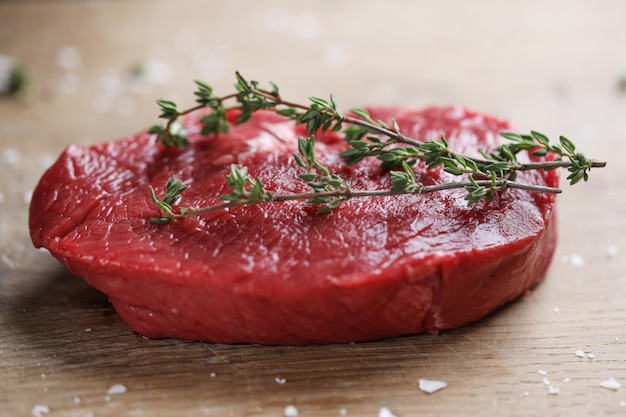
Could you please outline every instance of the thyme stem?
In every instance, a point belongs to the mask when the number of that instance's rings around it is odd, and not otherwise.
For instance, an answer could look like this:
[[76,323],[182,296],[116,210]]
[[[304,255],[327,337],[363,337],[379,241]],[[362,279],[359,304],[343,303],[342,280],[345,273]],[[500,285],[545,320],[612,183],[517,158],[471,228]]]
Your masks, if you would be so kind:
[[[200,119],[203,134],[218,134],[229,130],[231,123],[227,118],[229,110],[238,109],[236,124],[246,123],[257,110],[270,110],[305,126],[310,138],[298,138],[298,154],[293,155],[297,164],[307,172],[298,176],[314,190],[308,193],[274,195],[265,189],[261,180],[249,178],[246,167],[231,166],[231,173],[226,178],[232,192],[219,197],[224,203],[202,208],[179,207],[176,213],[172,207],[186,187],[173,177],[168,182],[164,199],[158,199],[150,186],[151,197],[164,216],[153,220],[162,223],[174,218],[193,217],[223,209],[249,204],[277,203],[292,200],[302,200],[321,205],[320,213],[332,210],[348,199],[355,198],[391,196],[403,194],[423,194],[462,187],[468,192],[465,198],[471,205],[482,199],[492,200],[497,190],[508,188],[556,194],[561,189],[516,182],[517,172],[566,168],[570,173],[567,179],[573,184],[588,179],[588,171],[606,166],[606,162],[586,158],[569,139],[561,136],[558,144],[553,144],[541,133],[532,130],[529,134],[500,133],[512,143],[499,146],[487,153],[481,149],[482,158],[462,155],[451,150],[445,137],[420,142],[403,134],[395,120],[389,125],[385,122],[373,119],[365,109],[352,109],[350,115],[339,112],[332,96],[327,100],[310,96],[308,105],[283,99],[276,85],[271,82],[272,90],[260,88],[258,82],[245,80],[237,71],[236,92],[222,96],[214,95],[212,86],[196,80],[198,88],[195,92],[198,104],[186,110],[179,111],[175,103],[165,100],[156,101],[162,109],[160,117],[167,120],[164,126],[153,125],[148,132],[157,134],[156,140],[167,146],[174,145],[181,148],[189,144],[185,130],[178,118],[207,107],[213,110]],[[381,162],[381,168],[389,170],[392,188],[384,190],[353,190],[315,158],[314,139],[316,132],[341,131],[349,148],[340,155],[348,165],[369,157],[377,157]],[[441,169],[450,174],[464,177],[468,180],[427,186],[416,182],[412,167],[421,160],[428,169]],[[522,163],[517,160],[518,152],[527,152],[540,157],[551,154],[554,160]],[[237,103],[227,107],[225,102],[233,100]]]
[[289,201],[309,201],[314,199],[339,197],[345,199],[375,197],[384,197],[400,195],[422,195],[447,190],[464,188],[476,185],[483,187],[508,188],[518,189],[536,192],[541,192],[553,194],[560,194],[562,190],[557,188],[520,183],[512,181],[501,180],[494,183],[491,181],[481,180],[473,182],[462,182],[444,183],[433,185],[420,187],[416,190],[410,193],[403,191],[387,189],[381,190],[354,190],[346,189],[334,191],[273,195],[271,200],[251,202],[245,199],[237,200],[200,208],[185,208],[182,213],[162,213],[169,218],[193,218],[213,212],[245,205],[250,204],[264,204],[277,203]]

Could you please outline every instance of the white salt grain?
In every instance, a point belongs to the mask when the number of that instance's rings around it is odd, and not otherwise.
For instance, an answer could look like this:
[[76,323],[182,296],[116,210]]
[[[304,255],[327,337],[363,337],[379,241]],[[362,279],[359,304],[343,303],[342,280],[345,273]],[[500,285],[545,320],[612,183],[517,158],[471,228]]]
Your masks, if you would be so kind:
[[347,414],[347,409],[343,408],[339,411],[340,416],[346,416]]
[[615,246],[609,246],[607,249],[606,254],[607,258],[611,259],[616,257],[618,255],[619,251],[617,247]]
[[33,407],[31,411],[31,415],[34,417],[41,417],[46,414],[50,412],[49,406],[43,405],[38,404]]
[[547,375],[547,371],[543,370],[539,370],[538,372],[539,374],[544,376]]
[[8,269],[12,270],[16,269],[17,266],[15,262],[9,258],[9,257],[6,253],[2,253],[0,256],[0,260]]
[[41,165],[41,166],[46,169],[53,165],[56,160],[57,159],[55,155],[51,154],[45,154],[40,157]]
[[216,377],[216,373],[215,372],[211,372],[210,375],[211,378],[215,378]]
[[29,204],[32,198],[32,196],[33,190],[26,190],[23,194],[23,200],[25,204]]
[[81,401],[80,397],[77,396],[73,398],[73,403],[76,404],[80,404],[81,402]]
[[542,381],[544,384],[544,385],[548,386],[550,385],[550,381],[545,377],[542,380]]
[[318,38],[322,31],[321,27],[315,15],[305,13],[300,15],[294,16],[291,20],[291,33],[297,37],[306,40],[312,40]]
[[281,385],[286,383],[286,379],[284,378],[276,377],[275,379],[276,383],[281,384]]
[[436,392],[447,387],[447,383],[443,381],[423,379],[419,379],[419,389],[424,392],[431,394]]
[[590,352],[590,353],[587,354],[587,356],[589,359],[593,359],[595,358],[595,354]]
[[340,68],[345,66],[349,63],[351,59],[350,52],[348,45],[341,43],[336,43],[331,45],[330,45],[323,49],[323,60],[326,66],[333,68]]
[[381,407],[379,411],[378,417],[396,417],[388,408],[384,407]]
[[560,311],[559,307],[554,307],[553,309],[553,313],[558,314]]
[[568,377],[567,377],[563,379],[563,383],[568,383],[570,382],[570,378]]
[[551,386],[552,385],[548,386],[548,394],[551,395],[557,395],[560,393],[560,389],[559,387]]
[[621,384],[613,378],[610,378],[600,383],[601,387],[613,390],[618,390],[621,386]]
[[530,395],[529,391],[525,390],[524,390],[522,394],[523,397],[528,397]]
[[7,165],[12,165],[10,166],[16,165],[20,162],[21,158],[21,154],[20,153],[17,149],[13,148],[6,148],[3,153],[3,162]]
[[586,356],[585,352],[581,350],[576,350],[575,352],[575,356],[579,357],[580,358],[585,358]]
[[619,406],[622,407],[626,407],[626,401],[620,401]]
[[0,53],[0,93],[5,93],[9,92],[10,84],[10,76],[11,72],[15,66],[15,60],[11,57]]
[[576,267],[581,268],[585,265],[585,261],[582,255],[578,254],[571,254],[569,258],[569,261],[572,266]]
[[113,384],[115,385],[111,386],[107,392],[107,395],[113,395],[126,393],[127,389],[123,384]]
[[171,68],[167,62],[159,60],[150,60],[145,63],[144,68],[145,73],[144,76],[147,81],[157,84],[163,85],[167,84],[172,80],[173,76],[173,72]]
[[285,407],[284,412],[284,417],[297,417],[299,413],[296,407],[292,405],[289,405]]
[[81,58],[79,50],[77,48],[70,46],[64,46],[57,52],[56,59],[56,64],[61,68],[65,70],[70,70],[75,69],[81,66]]
[[123,89],[123,83],[120,77],[111,70],[105,70],[100,76],[98,82],[100,88],[105,95],[110,98],[119,96]]

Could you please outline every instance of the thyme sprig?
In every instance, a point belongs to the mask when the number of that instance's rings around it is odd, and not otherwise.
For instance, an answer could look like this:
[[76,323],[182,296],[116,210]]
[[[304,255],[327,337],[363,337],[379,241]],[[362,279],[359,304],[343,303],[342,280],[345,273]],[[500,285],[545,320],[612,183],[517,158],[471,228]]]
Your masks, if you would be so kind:
[[[148,132],[156,135],[156,141],[166,146],[186,147],[190,142],[180,119],[184,115],[206,108],[211,110],[200,119],[203,135],[227,133],[231,126],[227,118],[229,110],[238,109],[236,124],[246,123],[257,110],[269,110],[306,126],[307,138],[299,138],[295,161],[304,171],[298,176],[312,189],[310,193],[275,195],[265,189],[261,179],[249,177],[247,168],[233,165],[226,180],[231,192],[220,197],[223,203],[203,208],[179,207],[176,213],[173,208],[186,188],[181,181],[173,177],[166,184],[164,198],[158,199],[150,186],[152,201],[160,208],[162,216],[151,220],[160,223],[179,217],[194,217],[209,212],[242,205],[302,200],[322,206],[318,212],[323,213],[339,207],[341,203],[351,198],[388,196],[402,194],[422,194],[457,188],[465,188],[467,204],[474,204],[483,199],[492,200],[499,189],[515,188],[538,192],[559,193],[560,189],[516,182],[518,172],[539,169],[547,170],[565,167],[569,172],[568,179],[572,185],[587,180],[591,168],[604,167],[606,163],[586,158],[569,139],[561,136],[558,144],[552,144],[546,135],[532,130],[529,134],[501,133],[510,142],[499,146],[487,153],[481,149],[481,158],[465,156],[451,150],[445,136],[422,142],[403,134],[394,119],[390,124],[373,118],[365,109],[355,108],[348,114],[341,114],[332,95],[328,100],[311,96],[307,105],[284,100],[276,84],[270,83],[270,89],[261,88],[259,82],[246,80],[240,73],[236,73],[235,93],[218,97],[210,85],[196,80],[196,106],[180,111],[175,103],[167,100],[156,101],[161,110],[160,118],[166,119],[166,124],[152,126]],[[382,169],[389,170],[392,187],[386,190],[352,190],[339,175],[333,173],[315,158],[315,134],[319,131],[341,132],[349,148],[340,154],[347,164],[355,164],[366,158],[377,157]],[[427,169],[441,169],[455,176],[466,176],[467,180],[429,186],[417,182],[413,168],[418,163],[423,163]],[[551,155],[551,160],[536,162],[520,162],[516,156],[524,150],[538,156]]]

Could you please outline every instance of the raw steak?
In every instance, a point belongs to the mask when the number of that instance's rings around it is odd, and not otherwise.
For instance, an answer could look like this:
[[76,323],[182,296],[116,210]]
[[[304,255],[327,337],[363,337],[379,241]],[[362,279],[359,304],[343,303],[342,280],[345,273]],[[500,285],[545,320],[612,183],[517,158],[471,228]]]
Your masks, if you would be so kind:
[[[351,200],[329,214],[317,215],[318,207],[302,202],[257,205],[216,212],[197,219],[176,220],[164,225],[150,223],[147,218],[160,215],[149,197],[148,184],[154,185],[159,196],[172,173],[191,184],[180,205],[189,206],[216,204],[218,195],[228,193],[224,178],[232,162],[247,166],[252,177],[262,178],[267,189],[277,194],[308,191],[308,186],[296,178],[301,171],[292,157],[303,129],[275,114],[260,112],[248,122],[219,137],[201,135],[197,115],[184,120],[193,145],[182,150],[164,148],[147,133],[89,147],[69,146],[42,178],[33,196],[29,219],[32,239],[36,247],[45,247],[73,273],[108,295],[117,312],[136,332],[151,338],[169,337],[226,343],[301,344],[361,341],[456,327],[476,320],[535,286],[547,271],[556,243],[554,196],[511,189],[498,193],[496,200],[467,207],[463,189],[418,196],[403,196]],[[430,108],[420,111],[392,108],[369,109],[374,119],[396,119],[404,133],[421,141],[446,135],[452,149],[476,155],[478,147],[491,148],[501,143],[499,132],[509,127],[504,121],[460,108]],[[347,147],[337,133],[317,135],[317,157],[356,189],[390,187],[389,174],[379,169],[376,159],[347,167],[337,155]],[[557,172],[536,171],[520,175],[520,181],[557,187]],[[417,168],[417,179],[426,185],[461,180],[446,173]]]

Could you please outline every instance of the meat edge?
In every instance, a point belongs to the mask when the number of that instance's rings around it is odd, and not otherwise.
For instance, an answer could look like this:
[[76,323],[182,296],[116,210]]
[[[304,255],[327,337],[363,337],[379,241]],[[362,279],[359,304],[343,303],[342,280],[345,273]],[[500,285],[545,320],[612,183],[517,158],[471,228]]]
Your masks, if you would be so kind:
[[[136,332],[151,339],[176,338],[224,343],[256,343],[270,345],[297,345],[339,343],[374,340],[410,334],[456,328],[478,320],[522,295],[542,281],[548,269],[556,247],[557,235],[556,213],[552,209],[546,217],[546,227],[540,235],[506,245],[506,255],[494,259],[488,250],[469,251],[451,256],[433,256],[429,258],[411,258],[399,263],[382,275],[353,283],[331,281],[313,282],[305,288],[292,287],[287,280],[280,286],[267,286],[252,279],[248,285],[232,288],[215,285],[202,288],[168,285],[167,281],[153,276],[151,280],[135,280],[121,271],[115,276],[99,272],[90,265],[60,257],[60,261],[71,271],[107,295],[118,314]],[[134,300],[133,294],[141,294],[141,301]]]

